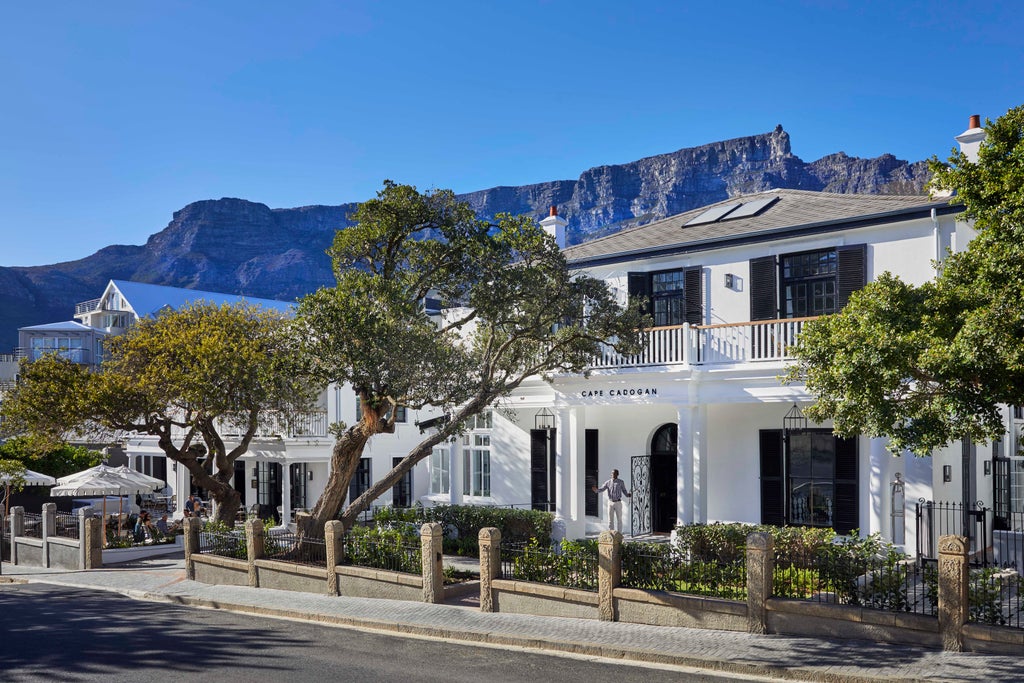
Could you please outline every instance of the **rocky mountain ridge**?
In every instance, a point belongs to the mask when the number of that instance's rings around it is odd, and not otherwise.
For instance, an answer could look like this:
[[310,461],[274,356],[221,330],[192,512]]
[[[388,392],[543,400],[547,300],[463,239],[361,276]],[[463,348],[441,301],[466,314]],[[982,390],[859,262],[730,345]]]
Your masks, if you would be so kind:
[[[336,229],[346,228],[357,203],[280,209],[241,199],[195,201],[174,213],[171,222],[140,246],[114,245],[80,260],[44,266],[0,268],[0,352],[15,347],[18,327],[71,319],[75,304],[98,296],[110,278],[289,300],[334,282],[326,252]],[[927,162],[905,162],[887,154],[873,159],[852,158],[841,152],[807,163],[792,154],[789,135],[780,126],[768,133],[712,143],[617,165],[600,166],[586,170],[575,180],[560,180],[515,187],[498,187],[460,195],[484,218],[503,212],[544,217],[552,204],[567,221],[570,245],[746,193],[783,188],[849,193],[920,193],[927,178]]]

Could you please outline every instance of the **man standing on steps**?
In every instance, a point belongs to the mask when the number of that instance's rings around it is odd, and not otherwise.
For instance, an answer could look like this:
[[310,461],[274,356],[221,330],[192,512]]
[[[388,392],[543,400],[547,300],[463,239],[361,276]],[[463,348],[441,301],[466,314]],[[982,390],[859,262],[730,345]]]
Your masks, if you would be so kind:
[[631,493],[627,492],[624,482],[618,478],[619,472],[616,468],[611,471],[611,478],[605,482],[600,488],[596,487],[591,487],[596,494],[602,491],[608,491],[608,502],[607,506],[609,530],[622,531],[622,496],[631,497]]

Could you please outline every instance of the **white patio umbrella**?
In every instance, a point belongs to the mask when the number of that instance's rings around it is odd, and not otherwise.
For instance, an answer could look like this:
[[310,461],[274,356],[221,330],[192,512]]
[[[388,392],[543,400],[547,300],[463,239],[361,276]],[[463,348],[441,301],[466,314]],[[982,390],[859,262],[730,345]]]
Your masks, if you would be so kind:
[[124,477],[148,486],[150,490],[155,490],[163,488],[166,484],[164,480],[153,477],[132,469],[125,465],[111,469],[116,473]]
[[[51,496],[103,496],[103,509],[104,529],[106,520],[106,496],[110,495],[123,496],[152,490],[150,486],[128,478],[110,468],[103,465],[99,465],[88,470],[57,479],[59,485],[50,490]],[[121,532],[121,508],[119,510],[118,531]],[[119,509],[121,506],[121,502],[119,497]]]
[[[23,485],[28,486],[51,486],[57,483],[53,477],[27,469],[26,468],[21,477]],[[4,514],[9,514],[10,489],[12,484],[11,477],[5,474],[0,476],[0,485],[4,486],[6,491],[4,500],[7,502],[7,509]]]

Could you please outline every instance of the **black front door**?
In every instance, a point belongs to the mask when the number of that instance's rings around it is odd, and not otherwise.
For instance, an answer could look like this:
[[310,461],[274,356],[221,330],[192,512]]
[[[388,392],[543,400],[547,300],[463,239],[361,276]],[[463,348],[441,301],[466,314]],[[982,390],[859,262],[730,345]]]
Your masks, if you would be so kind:
[[677,449],[678,429],[676,424],[666,424],[659,428],[652,439],[650,473],[652,527],[654,532],[670,532],[677,524]]

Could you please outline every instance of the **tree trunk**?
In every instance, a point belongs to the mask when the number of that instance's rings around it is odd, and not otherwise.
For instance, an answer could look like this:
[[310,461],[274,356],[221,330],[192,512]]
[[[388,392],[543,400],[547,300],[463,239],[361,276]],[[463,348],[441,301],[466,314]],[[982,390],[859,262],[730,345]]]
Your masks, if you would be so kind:
[[[362,422],[348,430],[337,439],[333,447],[328,481],[323,492],[309,515],[302,518],[302,526],[299,530],[300,535],[322,535],[326,522],[336,518],[347,496],[350,482],[358,466],[366,444],[372,434],[369,430],[363,429]],[[352,526],[347,523],[346,528]]]
[[241,495],[233,487],[230,482],[233,475],[233,463],[231,471],[220,470],[212,477],[198,460],[193,459],[187,461],[177,460],[185,465],[196,485],[208,491],[212,499],[216,502],[217,514],[217,520],[222,522],[232,527],[241,504]]

